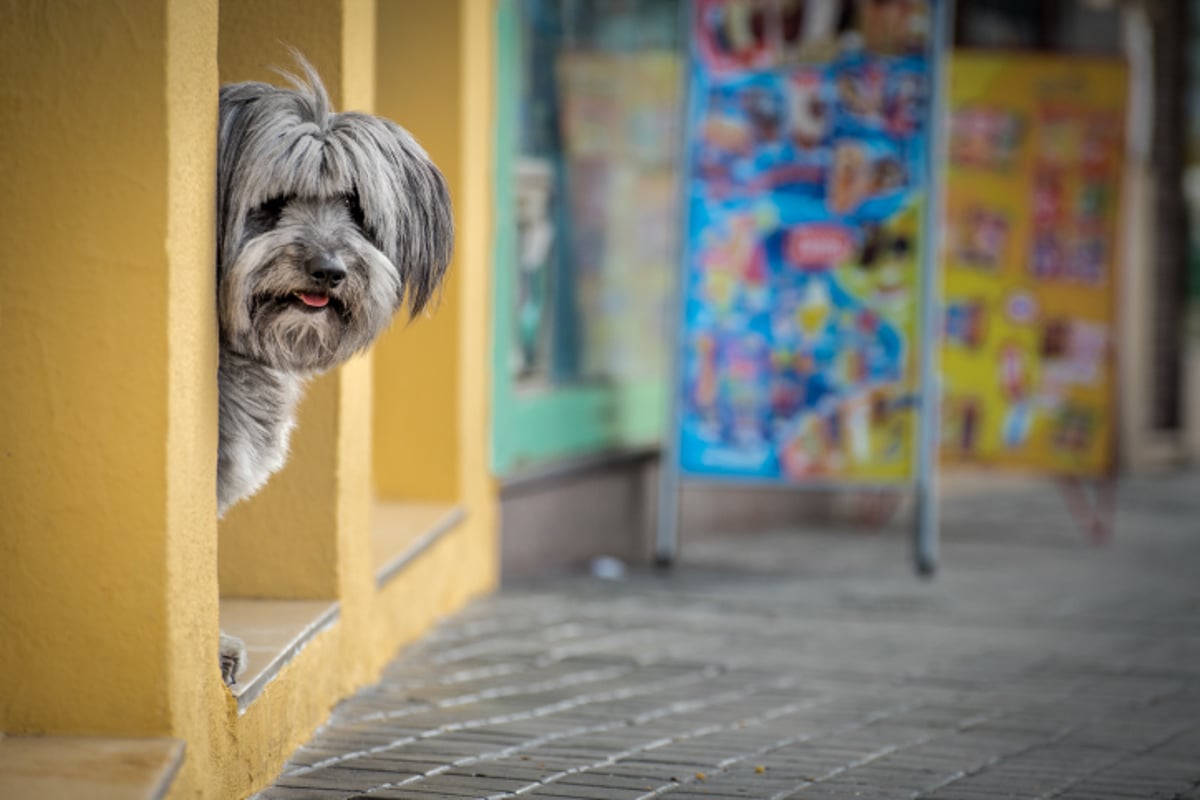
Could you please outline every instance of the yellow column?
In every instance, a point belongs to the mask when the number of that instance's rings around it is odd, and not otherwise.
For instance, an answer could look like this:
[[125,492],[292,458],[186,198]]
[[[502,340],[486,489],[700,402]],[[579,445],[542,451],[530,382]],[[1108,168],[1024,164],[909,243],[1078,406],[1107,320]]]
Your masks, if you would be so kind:
[[494,3],[490,0],[456,0],[437,4],[406,0],[378,0],[377,111],[409,127],[446,175],[455,207],[456,249],[442,300],[430,317],[397,327],[382,339],[375,350],[374,464],[378,491],[384,499],[453,502],[464,510],[464,519],[378,594],[369,641],[390,643],[415,636],[436,618],[495,585],[497,570],[496,488],[488,469],[494,116]]
[[175,796],[220,796],[217,768],[232,745],[232,700],[220,678],[214,655],[218,646],[217,537],[215,471],[217,423],[215,279],[215,200],[217,97],[217,0],[168,0],[166,93],[168,137],[167,214],[167,274],[168,422],[166,434],[167,504],[167,613],[169,700],[172,721],[170,735],[186,743],[185,760],[174,782]]
[[462,334],[458,349],[460,457],[458,472],[463,496],[474,520],[471,535],[462,557],[462,571],[486,576],[484,585],[489,588],[498,580],[499,556],[498,485],[490,470],[492,358],[491,351],[493,247],[495,159],[506,156],[495,153],[495,82],[496,13],[494,1],[458,0],[463,16],[460,57],[464,76],[459,101],[463,134],[458,215],[466,235],[459,238]]
[[13,733],[176,735],[205,713],[196,705],[191,717],[177,707],[179,686],[214,699],[221,690],[216,666],[215,477],[216,407],[211,218],[213,195],[215,103],[215,3],[209,2],[110,0],[70,5],[0,0],[0,78],[8,109],[0,118],[0,248],[4,291],[0,293],[0,409],[0,509],[0,729]]

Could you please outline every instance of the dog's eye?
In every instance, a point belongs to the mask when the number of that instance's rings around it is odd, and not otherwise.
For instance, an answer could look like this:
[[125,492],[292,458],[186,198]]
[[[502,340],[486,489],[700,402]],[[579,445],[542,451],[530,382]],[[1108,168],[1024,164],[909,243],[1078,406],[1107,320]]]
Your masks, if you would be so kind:
[[278,223],[283,211],[287,204],[287,198],[279,197],[264,202],[251,211],[247,218],[247,228],[255,232],[262,232],[275,227]]
[[353,221],[362,230],[366,231],[365,215],[356,192],[342,196],[342,202]]

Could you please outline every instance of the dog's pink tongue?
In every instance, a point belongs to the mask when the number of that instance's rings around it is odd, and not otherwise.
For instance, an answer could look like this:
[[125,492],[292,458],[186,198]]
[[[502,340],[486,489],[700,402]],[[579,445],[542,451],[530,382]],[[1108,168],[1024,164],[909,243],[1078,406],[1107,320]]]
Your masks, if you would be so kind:
[[319,308],[324,307],[329,303],[329,296],[321,294],[311,294],[302,292],[298,294],[300,298],[307,306]]

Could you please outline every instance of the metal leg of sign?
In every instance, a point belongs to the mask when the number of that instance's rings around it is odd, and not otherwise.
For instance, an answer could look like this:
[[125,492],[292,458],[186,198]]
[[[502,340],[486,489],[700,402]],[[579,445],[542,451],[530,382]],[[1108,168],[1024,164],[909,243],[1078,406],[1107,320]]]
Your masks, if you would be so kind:
[[943,186],[946,62],[952,0],[941,0],[932,4],[933,24],[930,40],[930,56],[932,91],[930,106],[930,148],[927,171],[928,200],[922,223],[924,244],[922,264],[924,276],[921,291],[921,366],[914,544],[914,560],[917,573],[924,577],[932,576],[938,567],[938,501],[936,484],[940,419],[939,347],[942,316],[940,289],[941,224],[943,217]]
[[919,483],[917,487],[916,510],[916,528],[914,562],[917,574],[923,577],[931,577],[936,573],[938,564],[938,512],[936,490],[931,481]]
[[664,451],[660,465],[657,525],[654,556],[656,566],[668,567],[673,564],[678,552],[679,544],[679,473],[673,448],[667,447]]
[[[668,364],[667,385],[669,398],[666,433],[661,453],[656,535],[654,556],[657,567],[670,567],[679,553],[679,512],[681,475],[679,445],[682,413],[681,388],[686,335],[683,329],[684,311],[687,293],[687,265],[690,255],[688,243],[689,221],[689,184],[684,164],[695,132],[691,107],[697,101],[689,67],[680,74],[680,91],[685,100],[685,119],[679,133],[679,180],[676,188],[679,205],[678,220],[681,249],[674,302],[669,305],[667,330],[676,332]],[[680,30],[691,32],[695,8],[693,2],[679,3]],[[692,63],[694,42],[689,32],[684,50],[687,65]]]
[[[939,541],[939,512],[936,479],[939,414],[939,387],[935,374],[923,374],[920,410],[920,432],[918,446],[918,471],[916,489],[916,504],[914,542],[914,563],[917,574],[923,577],[931,577],[937,572]],[[922,361],[931,365],[923,371],[934,372],[936,368],[936,352],[927,348]]]

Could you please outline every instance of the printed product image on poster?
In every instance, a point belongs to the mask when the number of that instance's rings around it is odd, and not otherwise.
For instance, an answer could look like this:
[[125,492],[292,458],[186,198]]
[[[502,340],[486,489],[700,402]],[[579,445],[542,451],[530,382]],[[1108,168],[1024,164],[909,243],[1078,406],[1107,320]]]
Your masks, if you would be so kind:
[[928,4],[924,2],[750,2],[703,0],[695,5],[695,50],[687,174],[688,231],[681,370],[680,466],[685,474],[734,476],[771,481],[905,481],[912,475],[919,359],[917,339],[929,122]]

